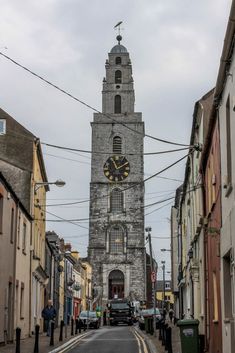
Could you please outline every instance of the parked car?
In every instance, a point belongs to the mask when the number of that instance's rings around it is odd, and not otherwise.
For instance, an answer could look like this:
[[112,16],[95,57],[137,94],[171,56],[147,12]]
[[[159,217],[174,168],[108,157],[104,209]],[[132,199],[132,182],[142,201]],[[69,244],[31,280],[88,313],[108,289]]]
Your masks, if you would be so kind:
[[[145,318],[153,318],[154,316],[154,308],[149,308],[151,309],[146,309],[141,311],[140,316],[138,319],[139,324],[139,328],[142,330],[146,329],[145,328]],[[162,317],[158,308],[156,308],[156,327],[157,329],[159,325],[159,321],[163,318]]]
[[100,318],[98,318],[95,311],[82,311],[79,316],[78,318],[80,322],[81,326],[82,327],[86,327],[98,329],[100,326]]

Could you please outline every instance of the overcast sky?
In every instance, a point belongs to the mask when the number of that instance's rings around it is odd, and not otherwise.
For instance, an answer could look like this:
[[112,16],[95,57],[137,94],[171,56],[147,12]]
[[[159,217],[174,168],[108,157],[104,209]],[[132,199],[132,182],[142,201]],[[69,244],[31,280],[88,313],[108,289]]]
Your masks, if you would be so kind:
[[[128,49],[132,61],[137,113],[142,111],[146,132],[154,136],[183,143],[189,143],[193,111],[195,102],[215,85],[226,27],[231,4],[231,0],[123,0],[116,1],[104,0],[23,0],[0,0],[0,50],[14,59],[101,111],[101,100],[102,80],[105,74],[104,64],[110,50],[116,44],[114,26],[119,21],[123,21],[122,44]],[[91,149],[91,130],[90,123],[93,118],[93,112],[24,71],[0,56],[0,107],[16,119],[44,142],[83,149]],[[49,181],[53,181],[60,178],[66,181],[66,186],[62,188],[51,187],[51,191],[47,195],[47,204],[82,200],[89,198],[90,160],[88,155],[79,155],[50,148],[44,147],[46,167]],[[161,253],[160,248],[170,248],[170,203],[146,217],[145,224],[152,227],[153,243],[154,252],[159,265],[163,259],[167,261],[166,269],[170,271],[170,253]],[[146,204],[171,197],[183,179],[185,161],[161,175],[180,181],[156,178],[146,184]],[[83,228],[67,223],[56,223],[48,222],[47,230],[54,230],[68,241],[80,252],[82,256],[86,256],[88,237],[88,223],[79,223]],[[145,157],[145,176],[152,175],[185,154],[183,152],[168,155]],[[67,219],[88,217],[88,203],[70,207],[51,207],[47,210]],[[145,138],[145,151],[159,151],[174,147]],[[146,213],[153,211],[156,207],[146,209]],[[48,215],[48,219],[55,218]]]

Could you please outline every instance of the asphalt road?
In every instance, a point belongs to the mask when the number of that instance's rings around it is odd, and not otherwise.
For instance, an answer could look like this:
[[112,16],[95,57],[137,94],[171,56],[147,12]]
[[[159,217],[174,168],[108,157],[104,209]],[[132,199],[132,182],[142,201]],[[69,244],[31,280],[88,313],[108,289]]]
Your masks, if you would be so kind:
[[76,347],[69,351],[69,353],[149,353],[147,346],[142,337],[135,331],[134,327],[124,326],[109,326],[107,327],[102,327],[97,330],[93,330],[85,337],[81,339]]

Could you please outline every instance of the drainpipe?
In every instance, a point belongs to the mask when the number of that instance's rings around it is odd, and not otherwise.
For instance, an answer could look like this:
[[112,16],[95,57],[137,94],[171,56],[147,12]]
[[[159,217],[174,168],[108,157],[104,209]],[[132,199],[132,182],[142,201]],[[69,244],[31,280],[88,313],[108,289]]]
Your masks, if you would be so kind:
[[16,292],[16,266],[17,248],[17,240],[18,228],[19,210],[19,201],[18,201],[14,204],[16,204],[16,208],[15,227],[15,233],[14,250],[13,269],[13,291],[12,306],[11,321],[12,323],[10,331],[10,339],[14,339],[14,329],[16,321],[15,322],[16,314],[15,310]]

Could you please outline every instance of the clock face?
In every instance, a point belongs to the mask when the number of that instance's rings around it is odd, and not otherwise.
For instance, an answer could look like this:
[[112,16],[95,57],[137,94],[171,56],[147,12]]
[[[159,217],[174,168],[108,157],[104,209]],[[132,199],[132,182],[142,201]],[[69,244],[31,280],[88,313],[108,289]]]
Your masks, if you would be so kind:
[[128,161],[125,156],[118,155],[120,156],[115,155],[110,157],[109,157],[104,165],[103,170],[105,175],[109,181],[114,182],[122,181],[126,178],[127,178],[130,172],[130,166]]

